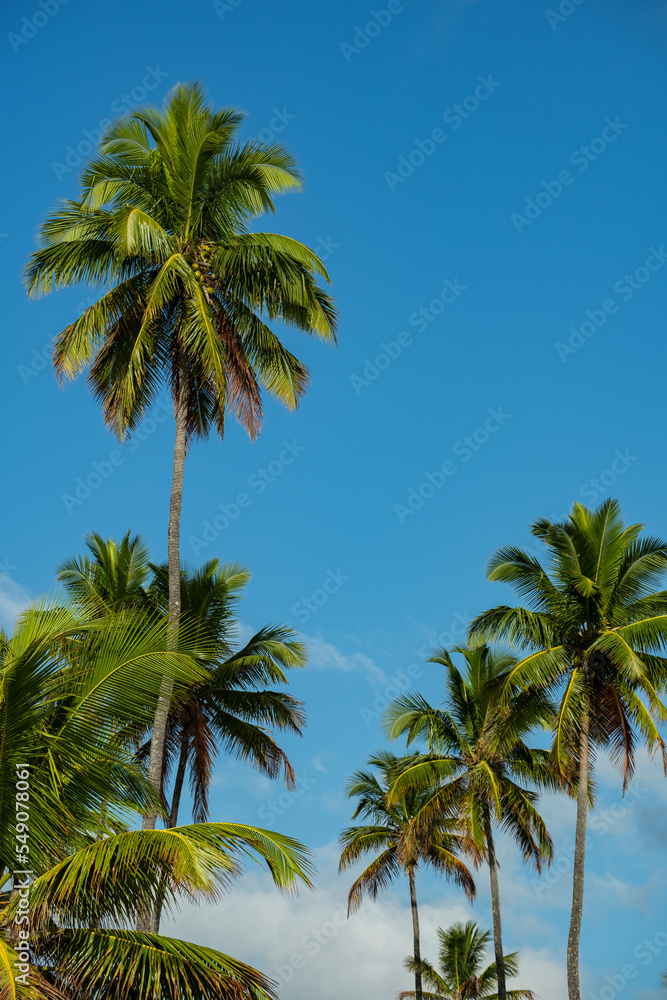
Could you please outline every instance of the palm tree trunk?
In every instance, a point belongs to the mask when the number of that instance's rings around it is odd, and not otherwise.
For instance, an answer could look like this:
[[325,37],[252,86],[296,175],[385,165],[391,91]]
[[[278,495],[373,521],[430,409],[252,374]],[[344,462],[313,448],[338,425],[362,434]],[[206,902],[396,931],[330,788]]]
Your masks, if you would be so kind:
[[175,779],[168,825],[170,829],[176,827],[185,773],[187,768],[188,748],[187,738],[183,734],[178,767]]
[[[178,355],[178,382],[175,409],[175,436],[168,533],[168,566],[169,588],[168,611],[170,622],[169,648],[177,649],[178,639],[178,621],[181,610],[180,577],[180,521],[182,498],[189,398],[188,370],[183,355]],[[173,689],[173,678],[165,674],[161,688],[154,719],[148,768],[148,779],[156,794],[160,795],[166,727]],[[137,930],[157,933],[159,929],[159,906],[150,914],[146,912],[138,919]],[[142,826],[144,830],[155,829],[158,812],[152,808],[144,814]]]
[[[187,740],[183,736],[182,741],[178,767],[175,779],[171,806],[166,829],[174,829],[177,825],[179,808],[185,774],[187,767],[188,745]],[[166,884],[163,883],[160,888],[157,899],[151,925],[154,932],[158,933],[166,891]]]
[[[178,767],[175,779],[171,805],[166,829],[174,829],[177,825],[179,808],[185,774],[187,767],[188,746],[187,739],[183,735]],[[166,893],[166,885],[163,884],[159,891],[152,920],[152,928],[155,933],[159,932],[160,921]]]
[[587,710],[582,721],[580,737],[580,756],[578,782],[577,809],[573,874],[573,887],[572,908],[567,950],[567,979],[569,1000],[580,1000],[579,971],[579,944],[583,907],[585,850],[589,784],[589,718]]
[[498,990],[497,994],[498,1000],[506,1000],[506,979],[502,938],[502,930],[498,875],[498,866],[489,807],[485,806],[483,819],[484,823],[490,879],[494,944],[495,958],[498,980]]
[[415,996],[416,1000],[423,1000],[422,983],[421,956],[420,953],[420,937],[418,911],[416,894],[414,868],[408,868],[413,929],[413,945],[415,968]]

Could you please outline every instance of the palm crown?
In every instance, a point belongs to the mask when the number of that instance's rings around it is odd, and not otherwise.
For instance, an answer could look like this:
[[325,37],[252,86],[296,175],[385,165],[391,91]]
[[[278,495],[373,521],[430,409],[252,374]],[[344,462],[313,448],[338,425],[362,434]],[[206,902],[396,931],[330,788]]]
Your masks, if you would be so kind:
[[348,782],[348,794],[359,799],[353,818],[360,816],[372,822],[368,824],[347,828],[341,835],[342,850],[340,869],[345,870],[367,854],[378,852],[376,857],[354,883],[349,894],[349,911],[357,909],[366,893],[373,899],[402,871],[413,872],[422,865],[431,866],[463,888],[470,899],[475,895],[475,887],[471,874],[458,856],[463,841],[449,821],[432,823],[428,837],[407,841],[412,822],[424,804],[427,794],[418,790],[409,791],[399,804],[387,805],[387,794],[404,767],[412,762],[413,758],[400,758],[383,750],[368,760],[379,772],[379,776],[371,771],[356,771]]
[[106,422],[121,438],[138,424],[164,382],[185,402],[188,438],[207,434],[213,425],[222,436],[228,406],[254,437],[262,422],[261,386],[292,408],[307,387],[307,370],[280,342],[264,320],[278,320],[328,340],[335,339],[335,314],[331,299],[316,282],[327,274],[317,256],[299,242],[280,235],[248,231],[253,218],[274,208],[274,195],[300,187],[299,175],[291,155],[280,146],[237,142],[243,114],[230,108],[215,112],[207,105],[200,85],[176,86],[162,112],[155,108],[141,109],[109,126],[102,139],[99,155],[83,170],[81,200],[64,202],[41,227],[41,247],[33,256],[26,273],[29,291],[37,293],[83,281],[109,287],[102,297],[56,338],[53,361],[61,377],[72,377],[91,364],[88,381],[102,405]]
[[377,770],[377,774],[371,771],[356,771],[348,783],[349,796],[359,799],[353,818],[361,816],[372,823],[345,829],[341,835],[342,851],[339,870],[346,869],[369,853],[377,855],[352,885],[348,898],[348,914],[358,908],[365,893],[373,899],[401,872],[407,876],[410,892],[413,933],[413,948],[416,1000],[423,1000],[420,936],[415,874],[420,865],[428,865],[464,888],[469,899],[473,898],[476,891],[472,876],[458,856],[462,841],[453,822],[438,816],[431,822],[426,836],[411,838],[414,817],[423,804],[424,794],[418,790],[409,791],[399,804],[388,804],[388,793],[396,778],[410,761],[383,751],[368,760]]
[[[185,771],[189,768],[195,821],[205,821],[208,816],[208,792],[214,761],[220,749],[251,764],[270,778],[277,778],[282,771],[289,787],[294,786],[294,771],[287,757],[275,740],[272,729],[300,735],[305,719],[302,703],[292,696],[272,687],[289,684],[285,670],[303,667],[307,661],[306,649],[290,627],[278,625],[266,625],[236,649],[237,620],[233,609],[251,575],[239,564],[221,564],[213,558],[196,571],[183,569],[181,574],[182,622],[200,638],[208,650],[205,679],[174,700],[168,717],[163,768],[164,779],[176,765],[175,779],[169,823],[175,826]],[[154,577],[148,589],[150,597],[166,615],[168,601],[168,571],[166,566],[152,566]]]
[[587,714],[590,740],[609,751],[627,783],[633,772],[637,733],[655,750],[660,749],[667,767],[664,745],[655,722],[667,719],[667,711],[658,696],[667,684],[667,661],[659,652],[667,643],[667,591],[654,589],[663,581],[667,567],[667,543],[654,537],[641,537],[642,524],[625,526],[617,500],[606,501],[595,512],[576,503],[568,520],[557,524],[541,519],[532,524],[531,532],[544,542],[551,563],[546,570],[538,560],[512,545],[502,548],[490,560],[488,578],[510,583],[526,601],[526,607],[499,606],[479,616],[471,625],[471,634],[515,643],[527,652],[508,675],[511,687],[535,685],[562,693],[554,747],[560,771],[566,775],[579,752],[578,739],[582,714]]
[[[288,684],[286,670],[302,667],[307,660],[305,648],[287,626],[267,625],[238,648],[236,606],[251,577],[246,567],[209,560],[200,569],[181,568],[182,613],[180,621],[189,641],[198,643],[202,652],[198,658],[204,672],[198,682],[176,693],[168,714],[162,776],[162,795],[168,775],[176,768],[168,824],[176,826],[184,779],[189,768],[195,822],[208,819],[208,793],[213,765],[220,748],[256,767],[270,778],[277,778],[282,770],[288,785],[293,785],[294,773],[288,758],[276,742],[271,729],[285,730],[300,735],[305,718],[301,703],[289,694],[269,686]],[[148,549],[140,536],[127,533],[120,542],[94,534],[85,537],[90,555],[65,560],[57,576],[79,607],[104,614],[110,610],[133,609],[153,620],[164,620],[168,612],[168,567],[150,562]],[[141,742],[149,727],[125,735]],[[150,746],[140,748],[139,759],[145,761]]]
[[[495,962],[484,968],[484,962],[491,936],[490,931],[482,932],[473,920],[464,924],[457,923],[446,929],[438,928],[439,952],[439,970],[426,960],[422,960],[423,981],[428,990],[423,993],[426,1000],[497,1000],[498,970]],[[506,973],[514,978],[519,972],[518,952],[504,955],[504,962]],[[509,990],[506,996],[512,1000],[534,1000],[535,994],[529,990]],[[412,1000],[415,992],[403,991],[398,1000]],[[409,956],[405,961],[405,967],[410,971],[414,971],[414,960]]]
[[95,608],[102,613],[108,610],[144,606],[148,604],[146,590],[150,572],[148,549],[139,535],[132,536],[129,530],[119,544],[110,538],[105,539],[95,531],[84,538],[90,555],[69,558],[63,561],[57,570],[57,579],[64,584],[65,589],[77,603]]

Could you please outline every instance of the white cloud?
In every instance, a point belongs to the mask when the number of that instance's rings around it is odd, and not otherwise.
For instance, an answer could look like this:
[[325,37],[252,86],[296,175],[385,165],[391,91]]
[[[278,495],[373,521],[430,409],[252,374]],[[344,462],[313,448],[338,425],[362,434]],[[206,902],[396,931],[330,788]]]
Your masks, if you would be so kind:
[[[298,898],[280,895],[265,878],[254,873],[245,877],[232,891],[231,895],[219,905],[185,908],[170,928],[165,921],[163,932],[206,944],[258,967],[278,981],[283,1000],[338,1000],[342,996],[363,996],[366,1000],[392,1000],[400,990],[412,988],[410,976],[403,967],[403,960],[412,947],[412,930],[407,883],[402,878],[376,902],[365,901],[358,912],[346,920],[346,895],[355,873],[336,876],[338,852],[334,843],[318,850],[319,883],[315,893],[302,892]],[[436,895],[421,904],[420,914],[423,954],[434,962],[437,954],[436,927],[474,918],[486,929],[485,915],[473,910],[458,891],[441,882]],[[514,985],[535,989],[543,1000],[562,1000],[564,993],[564,966],[555,960],[547,948],[523,950],[521,975]]]
[[312,760],[312,764],[315,769],[316,770],[322,773],[327,773],[327,762],[336,759],[339,755],[332,751],[323,751],[315,756]]
[[309,667],[317,669],[331,669],[345,672],[360,671],[373,683],[387,685],[388,679],[382,670],[367,656],[361,652],[343,653],[332,643],[326,641],[320,637],[313,637],[303,636],[309,651]]
[[28,591],[0,569],[0,624],[11,631],[17,615],[29,605],[31,597]]
[[641,908],[647,905],[651,896],[651,887],[647,885],[640,886],[625,882],[610,874],[601,876],[594,872],[589,872],[586,879],[588,887],[596,892],[602,897],[602,901],[616,905],[620,904],[625,908]]
[[521,950],[520,967],[520,976],[516,981],[515,987],[533,989],[541,1000],[562,1000],[567,994],[566,971],[565,961],[557,961],[547,948],[537,949],[526,948]]

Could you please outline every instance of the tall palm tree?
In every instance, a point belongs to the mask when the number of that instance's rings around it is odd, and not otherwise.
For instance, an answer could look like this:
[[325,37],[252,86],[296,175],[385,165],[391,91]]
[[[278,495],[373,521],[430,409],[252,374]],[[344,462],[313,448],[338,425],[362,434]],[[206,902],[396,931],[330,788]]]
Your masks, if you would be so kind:
[[[234,650],[238,626],[234,608],[250,578],[249,570],[236,564],[224,564],[213,558],[197,570],[184,566],[181,571],[182,623],[187,623],[189,633],[206,643],[205,677],[172,700],[167,723],[161,794],[166,805],[165,786],[171,772],[176,767],[166,825],[176,827],[186,772],[190,771],[195,823],[208,820],[208,792],[213,765],[220,749],[250,763],[268,777],[277,778],[282,770],[287,787],[294,787],[294,770],[270,730],[277,729],[300,735],[305,718],[301,703],[287,693],[269,689],[267,685],[288,684],[284,670],[301,667],[307,662],[306,649],[288,626],[266,625],[238,650]],[[157,617],[168,614],[168,566],[150,563],[148,550],[140,536],[127,533],[119,544],[94,533],[85,537],[91,556],[69,558],[59,568],[58,577],[77,604],[103,612],[113,609],[153,609]],[[139,759],[145,762],[150,750],[150,741],[140,748]]]
[[[214,823],[162,831],[131,831],[134,819],[156,795],[116,734],[117,719],[150,721],[166,669],[171,670],[177,692],[200,678],[195,642],[187,652],[184,628],[179,651],[170,653],[168,623],[114,614],[104,620],[81,617],[76,607],[62,603],[37,605],[20,616],[12,636],[0,634],[0,995],[24,1000],[98,997],[103,1000],[139,997],[155,1000],[270,1000],[272,983],[254,969],[213,950],[155,935],[119,930],[164,892],[169,906],[180,899],[215,898],[240,874],[240,859],[250,851],[266,864],[276,884],[289,890],[300,880],[310,885],[311,866],[304,848],[289,838],[237,824]],[[34,878],[25,907],[24,873],[27,867]],[[100,818],[100,802],[108,804],[103,823]]]
[[433,822],[433,817],[459,815],[475,860],[485,859],[489,867],[499,1000],[506,999],[500,899],[494,825],[501,827],[516,840],[526,861],[531,861],[540,870],[543,859],[552,859],[552,841],[534,804],[538,796],[530,785],[557,786],[546,751],[529,748],[525,742],[527,733],[552,719],[552,708],[541,693],[532,690],[511,695],[503,704],[503,692],[516,660],[508,654],[494,653],[487,645],[454,648],[464,658],[464,672],[457,668],[447,650],[442,649],[430,659],[446,668],[444,710],[434,709],[419,695],[402,697],[389,706],[384,720],[391,740],[406,734],[408,746],[417,739],[425,738],[429,752],[403,771],[392,785],[387,802],[398,804],[405,793],[414,794],[414,789],[422,789],[422,812],[415,817],[415,829]]
[[[204,638],[208,651],[205,678],[172,702],[168,719],[163,770],[163,784],[172,769],[176,767],[167,826],[176,826],[185,776],[189,769],[195,822],[204,822],[208,817],[208,790],[214,761],[220,749],[250,763],[269,778],[277,778],[282,770],[287,787],[295,785],[293,768],[271,732],[275,729],[301,735],[305,718],[301,702],[284,692],[273,690],[266,685],[288,684],[285,670],[302,667],[307,661],[305,646],[296,640],[296,632],[285,626],[267,625],[234,652],[237,627],[234,606],[250,578],[250,572],[236,564],[221,565],[213,558],[197,571],[184,568],[181,575],[182,619],[197,636]],[[157,607],[166,609],[168,600],[168,567],[150,565],[155,575],[147,591]]]
[[468,898],[472,899],[476,892],[472,875],[457,854],[461,848],[461,839],[449,823],[440,821],[430,825],[427,839],[412,839],[406,851],[405,842],[414,817],[422,808],[425,796],[419,791],[407,792],[398,805],[387,806],[387,793],[407,761],[383,750],[367,762],[379,772],[356,771],[348,782],[348,795],[359,799],[353,818],[360,816],[372,822],[344,830],[340,837],[342,848],[339,871],[347,869],[371,852],[376,855],[351,887],[348,898],[348,915],[359,907],[365,894],[373,899],[401,873],[408,877],[412,918],[415,989],[417,1000],[422,1000],[422,985],[419,923],[415,876],[420,866],[429,866],[463,888]]
[[[278,234],[251,232],[249,227],[261,213],[274,211],[274,196],[301,186],[295,161],[284,148],[255,141],[240,145],[237,132],[245,116],[235,109],[211,110],[199,83],[176,86],[166,100],[163,112],[151,106],[119,118],[105,130],[97,157],[83,170],[80,200],[64,202],[49,215],[40,232],[40,246],[25,269],[28,290],[34,296],[84,281],[105,289],[102,297],[56,337],[52,361],[61,381],[88,369],[88,383],[101,404],[105,423],[121,440],[128,437],[146,414],[162,385],[169,387],[174,402],[175,436],[168,536],[169,613],[174,631],[181,611],[179,540],[185,454],[193,439],[208,436],[213,427],[222,438],[229,409],[254,439],[262,425],[262,388],[293,410],[309,384],[307,368],[284,346],[266,322],[279,321],[327,341],[335,341],[336,315],[332,300],[317,282],[328,277],[320,259],[303,244]],[[154,721],[148,776],[156,792],[159,788],[171,689],[167,676]],[[144,816],[144,828],[154,828],[157,814],[153,808]]]
[[593,511],[576,502],[567,520],[555,524],[543,518],[531,524],[531,532],[544,543],[549,561],[545,569],[537,559],[512,545],[496,551],[489,564],[488,578],[509,583],[527,603],[522,607],[499,606],[481,615],[471,624],[471,636],[515,643],[526,652],[508,676],[508,690],[536,687],[561,696],[552,749],[556,767],[564,780],[574,779],[577,787],[577,802],[572,909],[567,952],[568,1000],[580,1000],[579,971],[579,944],[583,907],[586,825],[591,793],[590,781],[595,747],[607,751],[622,773],[624,790],[633,773],[637,739],[643,741],[651,751],[661,750],[667,772],[666,749],[655,722],[667,719],[667,710],[658,695],[667,686],[667,661],[660,653],[667,644],[667,591],[655,589],[663,583],[667,566],[667,542],[642,534],[643,524],[625,525],[618,501],[610,498]]
[[[486,953],[491,937],[490,931],[482,932],[474,920],[463,923],[457,923],[444,930],[438,927],[439,951],[439,971],[426,960],[422,960],[423,979],[430,991],[424,993],[425,1000],[497,1000],[498,969],[495,962],[483,968]],[[519,967],[518,952],[504,955],[504,965],[507,976],[518,976]],[[506,995],[511,1000],[536,1000],[536,996],[531,990],[509,990]],[[405,991],[399,994],[399,1000],[414,1000],[416,994],[412,991]],[[407,971],[414,971],[414,959],[410,955],[404,962]]]

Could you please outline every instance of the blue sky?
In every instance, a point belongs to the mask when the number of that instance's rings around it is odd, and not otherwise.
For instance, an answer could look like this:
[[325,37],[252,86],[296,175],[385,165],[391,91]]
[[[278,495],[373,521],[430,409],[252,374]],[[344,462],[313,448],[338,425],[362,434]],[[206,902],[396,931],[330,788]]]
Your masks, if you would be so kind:
[[[319,896],[273,904],[262,883],[245,882],[228,904],[248,918],[224,924],[240,956],[280,966],[285,945],[280,936],[249,947],[260,901],[277,919],[328,921],[346,887],[332,875],[333,842],[350,815],[342,791],[345,777],[382,743],[376,716],[398,682],[438,699],[441,676],[424,658],[432,644],[456,642],[463,621],[509,595],[483,578],[486,561],[496,545],[527,542],[531,519],[564,514],[575,498],[590,503],[618,495],[629,518],[667,536],[663,417],[656,368],[662,355],[667,281],[664,100],[667,81],[667,5],[661,0],[563,0],[560,6],[516,0],[318,4],[295,0],[159,3],[10,0],[3,6],[5,126],[2,160],[7,194],[0,219],[5,339],[1,389],[5,480],[0,558],[3,616],[53,585],[56,564],[81,548],[87,530],[120,537],[129,527],[144,534],[156,558],[165,557],[172,423],[164,410],[123,450],[109,436],[83,381],[60,392],[43,356],[50,340],[93,293],[84,287],[28,303],[19,278],[40,220],[59,197],[76,195],[78,171],[101,121],[130,104],[160,102],[175,82],[199,77],[216,105],[242,106],[248,113],[244,134],[283,141],[296,155],[306,176],[305,192],[280,200],[277,216],[261,225],[309,242],[326,257],[341,315],[337,350],[287,334],[288,342],[312,369],[312,387],[297,415],[267,403],[265,429],[255,445],[230,425],[226,439],[197,445],[187,463],[182,533],[184,559],[240,560],[254,573],[242,614],[246,627],[290,620],[311,642],[311,666],[293,681],[293,691],[307,702],[310,723],[305,739],[287,744],[303,777],[303,793],[272,807],[279,792],[235,765],[220,762],[214,816],[261,821],[260,810],[276,813],[275,825],[319,848],[323,875]],[[667,949],[644,965],[634,951],[666,926],[662,840],[667,796],[656,767],[645,764],[637,781],[647,788],[593,844],[583,943],[586,988],[592,997],[617,988],[624,963],[637,967],[625,995],[653,999]],[[360,982],[353,947],[387,958],[365,989],[372,997],[404,987],[399,959],[410,943],[403,888],[356,917],[357,937],[343,930],[285,985],[284,996],[306,1000],[311,975],[333,995]],[[526,952],[524,980],[547,1000],[561,997],[569,874],[540,893],[506,846],[507,946]],[[427,953],[437,925],[467,909],[453,889],[425,880]],[[568,804],[544,804],[564,853],[574,833]],[[620,782],[602,767],[602,809],[619,808]],[[182,927],[212,934],[208,920],[191,914]],[[490,921],[481,872],[478,919]],[[250,501],[233,516],[239,492]]]

